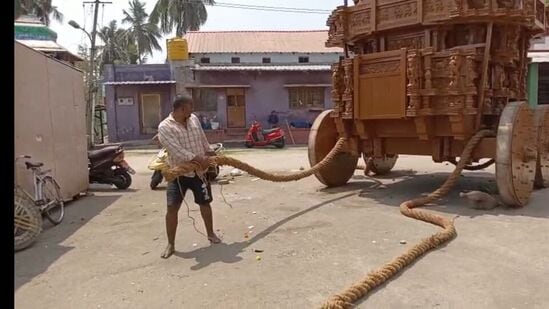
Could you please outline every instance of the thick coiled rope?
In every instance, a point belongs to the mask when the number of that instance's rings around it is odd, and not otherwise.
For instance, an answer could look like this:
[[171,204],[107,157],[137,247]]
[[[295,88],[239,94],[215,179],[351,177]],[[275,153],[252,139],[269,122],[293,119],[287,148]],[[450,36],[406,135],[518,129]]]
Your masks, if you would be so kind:
[[400,211],[405,216],[439,226],[444,229],[425,239],[388,263],[370,273],[364,278],[342,292],[331,297],[327,302],[322,305],[322,309],[343,309],[353,307],[353,304],[375,288],[387,281],[390,278],[417,259],[429,251],[451,240],[457,235],[453,220],[427,211],[413,208],[419,207],[439,199],[448,193],[458,180],[461,173],[468,161],[475,147],[484,137],[493,136],[493,132],[486,130],[482,130],[473,136],[467,144],[455,169],[440,188],[427,196],[403,202],[400,206]]
[[[309,169],[295,173],[289,174],[274,174],[263,171],[251,166],[248,164],[234,158],[223,155],[208,157],[209,166],[231,166],[247,172],[252,175],[262,179],[274,182],[285,182],[296,181],[310,176],[319,171],[332,162],[335,157],[342,151],[346,142],[346,138],[340,138],[332,149],[322,161]],[[166,166],[162,169],[162,173],[168,182],[173,180],[178,176],[194,171],[202,175],[208,167],[202,167],[198,162],[190,162],[171,168]]]
[[[379,286],[426,253],[453,239],[457,235],[453,220],[446,217],[416,208],[432,202],[439,199],[448,193],[458,180],[462,171],[466,166],[476,145],[485,137],[494,136],[490,130],[481,130],[470,139],[462,153],[455,169],[441,187],[427,196],[403,202],[400,206],[400,210],[403,215],[412,218],[436,225],[444,229],[428,237],[388,263],[375,270],[342,292],[331,297],[322,305],[322,309],[344,309],[353,307],[354,303]],[[346,142],[346,138],[340,138],[328,155],[319,163],[307,170],[297,173],[282,175],[272,174],[262,171],[234,158],[223,156],[210,157],[208,164],[213,165],[229,165],[247,172],[252,175],[265,180],[276,182],[282,182],[295,181],[312,175],[329,164],[337,154],[341,152]],[[162,173],[168,182],[179,176],[193,171],[202,175],[207,168],[196,162],[191,162],[172,168],[162,167]],[[372,161],[370,160],[364,168],[367,174]]]

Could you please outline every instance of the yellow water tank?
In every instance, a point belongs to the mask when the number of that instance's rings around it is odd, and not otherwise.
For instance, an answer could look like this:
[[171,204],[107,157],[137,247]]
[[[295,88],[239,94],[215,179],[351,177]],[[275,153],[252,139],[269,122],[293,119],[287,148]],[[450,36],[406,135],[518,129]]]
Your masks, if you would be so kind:
[[188,46],[187,40],[183,38],[175,37],[177,38],[168,39],[167,42],[167,50],[168,60],[171,61],[180,61],[187,60],[189,59]]

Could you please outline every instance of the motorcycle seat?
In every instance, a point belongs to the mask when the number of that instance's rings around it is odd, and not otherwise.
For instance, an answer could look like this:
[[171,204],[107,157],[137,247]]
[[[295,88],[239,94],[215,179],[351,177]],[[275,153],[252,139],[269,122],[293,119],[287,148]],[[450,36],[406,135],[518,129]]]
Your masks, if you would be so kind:
[[120,146],[109,146],[101,149],[88,151],[88,158],[91,160],[95,160],[103,158],[113,154],[120,150]]
[[40,162],[25,162],[26,168],[29,169],[38,168],[43,166],[44,164]]
[[278,128],[273,128],[271,129],[266,129],[262,130],[262,134],[264,135],[269,134],[278,130],[280,129]]

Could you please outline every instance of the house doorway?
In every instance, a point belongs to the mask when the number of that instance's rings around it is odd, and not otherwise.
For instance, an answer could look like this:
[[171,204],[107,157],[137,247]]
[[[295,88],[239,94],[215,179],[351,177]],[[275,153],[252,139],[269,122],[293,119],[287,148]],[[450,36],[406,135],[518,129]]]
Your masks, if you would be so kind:
[[161,98],[160,94],[141,94],[141,128],[143,134],[153,134],[157,133],[158,126],[161,121]]
[[227,124],[228,128],[242,128],[246,127],[246,113],[245,94],[245,90],[242,88],[228,88],[227,91]]

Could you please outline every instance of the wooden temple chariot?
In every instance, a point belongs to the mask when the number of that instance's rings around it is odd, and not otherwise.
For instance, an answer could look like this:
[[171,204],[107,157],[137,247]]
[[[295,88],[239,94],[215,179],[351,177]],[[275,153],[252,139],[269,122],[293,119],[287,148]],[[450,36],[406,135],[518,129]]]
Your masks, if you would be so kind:
[[324,158],[340,137],[348,137],[347,149],[328,168],[316,174],[319,180],[329,186],[344,185],[353,174],[360,156],[373,159],[372,171],[377,174],[388,173],[394,166],[399,154],[432,156],[434,162],[455,162],[472,136],[482,128],[494,131],[494,137],[486,138],[476,147],[469,166],[483,159],[493,159],[496,165],[496,176],[500,195],[506,204],[522,207],[527,203],[535,182],[542,187],[549,177],[549,112],[547,108],[532,108],[526,103],[527,53],[531,39],[546,32],[546,4],[540,0],[358,0],[353,6],[343,5],[334,10],[327,23],[330,28],[327,47],[344,47],[346,57],[332,67],[332,97],[334,109],[323,113],[315,120],[309,141],[309,158],[312,165]]

